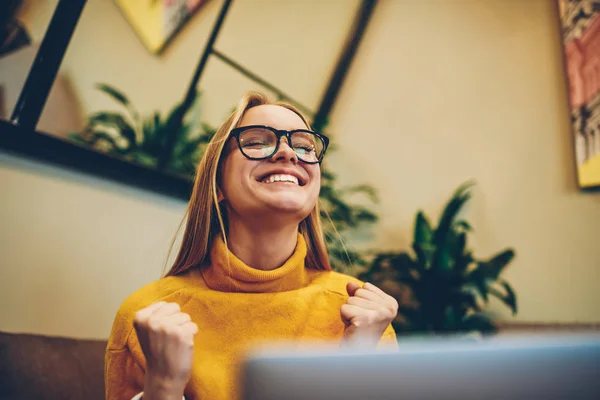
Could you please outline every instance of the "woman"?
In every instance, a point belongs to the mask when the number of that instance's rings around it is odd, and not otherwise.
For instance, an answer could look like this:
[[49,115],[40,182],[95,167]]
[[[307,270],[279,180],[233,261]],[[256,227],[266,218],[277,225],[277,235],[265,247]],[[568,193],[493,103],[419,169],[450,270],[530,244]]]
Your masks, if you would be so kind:
[[320,164],[327,148],[328,138],[310,130],[307,120],[293,106],[270,102],[261,94],[251,93],[242,99],[233,113],[215,134],[199,166],[187,214],[187,222],[182,244],[173,266],[165,278],[147,285],[130,296],[119,309],[109,340],[106,355],[106,383],[107,399],[130,399],[143,393],[144,400],[159,399],[230,399],[239,397],[237,379],[238,368],[247,350],[253,346],[281,340],[338,342],[341,346],[396,344],[396,336],[390,324],[397,313],[398,305],[394,299],[369,283],[364,284],[351,277],[331,271],[319,218]]

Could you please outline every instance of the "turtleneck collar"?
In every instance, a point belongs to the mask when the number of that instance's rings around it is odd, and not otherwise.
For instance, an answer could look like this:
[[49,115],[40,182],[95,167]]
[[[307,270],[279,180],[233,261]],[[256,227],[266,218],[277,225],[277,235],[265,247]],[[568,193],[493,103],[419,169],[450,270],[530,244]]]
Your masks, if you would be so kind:
[[246,265],[230,251],[226,247],[222,236],[215,237],[210,252],[210,265],[202,269],[202,275],[208,287],[214,290],[226,292],[233,292],[256,293],[289,291],[305,287],[308,283],[308,278],[304,262],[307,252],[306,243],[302,235],[298,233],[297,243],[294,251],[290,258],[280,267],[274,270],[268,271],[259,270]]

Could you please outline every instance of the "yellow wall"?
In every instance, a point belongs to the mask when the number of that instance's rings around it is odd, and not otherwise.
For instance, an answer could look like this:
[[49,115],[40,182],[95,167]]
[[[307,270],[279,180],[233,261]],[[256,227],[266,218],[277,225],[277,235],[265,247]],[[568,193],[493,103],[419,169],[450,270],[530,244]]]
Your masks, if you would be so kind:
[[[330,155],[343,183],[371,183],[378,188],[382,202],[377,209],[383,217],[372,245],[387,248],[407,247],[415,211],[420,207],[435,217],[446,198],[459,183],[474,177],[479,182],[468,215],[477,231],[472,243],[482,256],[512,245],[519,255],[507,274],[519,295],[520,321],[600,321],[600,250],[596,240],[600,216],[600,196],[577,192],[555,10],[551,1],[381,1],[333,112],[331,129],[341,150]],[[0,330],[37,332],[82,337],[106,337],[117,306],[130,291],[159,276],[170,240],[184,211],[184,202],[0,153],[0,266],[0,300],[4,306],[0,314]],[[147,52],[112,2],[92,0],[88,4],[61,70],[74,84],[86,113],[113,106],[91,87],[97,80],[122,88],[142,110],[167,109],[180,97],[208,35],[221,2],[211,1],[196,17],[160,59]],[[236,2],[219,46],[311,106],[316,105],[334,60],[329,54],[338,50],[354,8],[341,2],[246,1]],[[210,101],[203,103],[203,113],[216,124],[245,88],[257,88],[212,60],[201,85]],[[300,42],[298,32],[311,36],[315,49]],[[264,20],[249,27],[242,22],[255,17]]]

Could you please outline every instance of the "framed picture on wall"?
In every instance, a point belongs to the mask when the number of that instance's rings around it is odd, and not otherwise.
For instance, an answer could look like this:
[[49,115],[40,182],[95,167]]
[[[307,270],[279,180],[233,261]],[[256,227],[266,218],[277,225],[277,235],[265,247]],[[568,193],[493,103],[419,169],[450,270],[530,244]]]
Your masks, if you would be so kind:
[[572,133],[574,137],[578,184],[580,188],[595,188],[600,187],[600,0],[558,0],[562,32],[563,46],[567,75],[569,100],[571,115]]
[[115,2],[120,9],[147,49],[154,54],[160,54],[190,18],[207,0],[115,0]]

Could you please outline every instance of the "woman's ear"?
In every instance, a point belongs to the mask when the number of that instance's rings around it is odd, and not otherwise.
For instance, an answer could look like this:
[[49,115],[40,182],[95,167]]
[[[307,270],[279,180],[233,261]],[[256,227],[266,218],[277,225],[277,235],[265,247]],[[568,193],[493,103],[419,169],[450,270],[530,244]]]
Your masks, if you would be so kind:
[[224,197],[221,190],[219,189],[217,189],[217,199],[218,203],[219,203],[224,200]]

